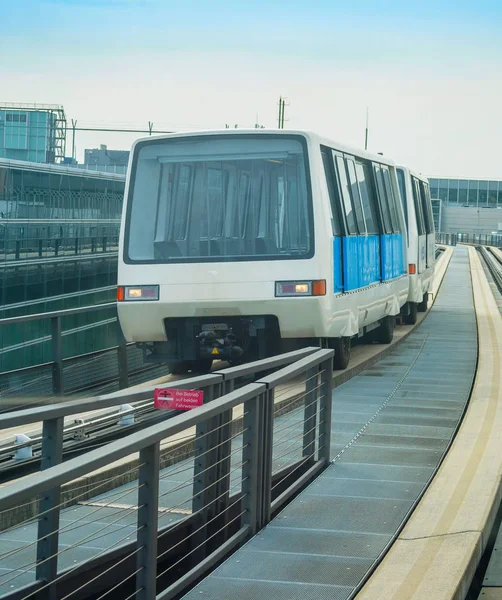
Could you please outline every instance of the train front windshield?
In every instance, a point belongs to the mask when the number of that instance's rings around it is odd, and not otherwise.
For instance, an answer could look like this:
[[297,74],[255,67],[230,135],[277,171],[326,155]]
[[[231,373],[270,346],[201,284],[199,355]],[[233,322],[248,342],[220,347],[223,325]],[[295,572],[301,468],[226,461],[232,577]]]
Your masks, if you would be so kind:
[[125,260],[130,263],[159,263],[260,260],[307,258],[313,255],[313,224],[311,194],[307,168],[307,154],[305,142],[300,138],[265,135],[251,136],[228,135],[224,136],[204,136],[146,141],[138,145],[133,161],[126,219]]

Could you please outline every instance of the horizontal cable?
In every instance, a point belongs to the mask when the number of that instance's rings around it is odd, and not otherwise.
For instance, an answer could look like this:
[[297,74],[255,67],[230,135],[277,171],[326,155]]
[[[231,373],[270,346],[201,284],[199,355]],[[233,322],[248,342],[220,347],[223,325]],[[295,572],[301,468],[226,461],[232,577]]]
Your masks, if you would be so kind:
[[[106,504],[97,508],[73,521],[69,524],[53,532],[51,532],[45,536],[48,539],[57,533],[59,534],[74,531],[89,524],[99,521],[99,519],[91,521],[86,521],[75,527],[72,526],[102,509],[107,508],[110,504],[114,504],[115,502],[136,489],[138,490],[147,484],[143,484],[140,486],[136,486],[125,491],[121,491],[119,496],[115,497]],[[38,543],[38,539],[21,547],[7,552],[0,555],[0,559],[7,558]],[[126,510],[131,510],[128,508],[118,509],[118,512],[122,512]],[[117,492],[111,496],[118,496]]]
[[[163,497],[169,494],[189,486],[193,484],[195,477],[198,477],[214,467],[219,464],[227,460],[233,455],[239,452],[242,452],[243,448],[247,447],[249,444],[239,448],[229,454],[218,461],[216,461],[210,465],[210,466],[194,475],[188,479],[181,483],[176,487],[163,493],[158,497]],[[237,466],[230,470],[236,470]]]
[[[204,510],[222,497],[229,493],[233,489],[241,485],[247,478],[241,479],[240,478],[239,482],[230,487],[229,488],[228,492],[226,491],[216,498],[212,499],[206,504],[197,510],[197,512]],[[197,497],[204,493],[205,490],[210,489],[208,488],[215,484],[211,484],[202,490],[198,493],[191,496],[187,498],[182,502],[176,505],[169,508],[170,512],[180,508],[184,505],[193,500]],[[230,473],[219,479],[217,483],[225,478],[230,476]],[[241,464],[246,464],[247,461]]]
[[232,523],[238,519],[248,511],[245,508],[241,513],[232,519],[225,525],[214,533],[208,537],[200,544],[193,549],[188,552],[181,558],[161,573],[157,575],[157,579],[164,575],[197,550],[222,531]]
[[162,553],[158,555],[157,560],[159,560],[167,554],[173,551],[175,548],[184,543],[193,536],[209,525],[211,523],[222,516],[226,512],[242,501],[242,498],[239,498],[223,510],[200,526],[200,527],[193,531],[178,542]]
[[[125,516],[123,515],[118,519],[112,521],[96,531],[92,533],[63,549],[58,551],[52,555],[41,561],[32,561],[23,565],[19,569],[25,569],[12,578],[3,582],[4,585],[35,567],[45,563],[50,560],[80,546],[84,542],[91,541],[95,541],[109,534],[110,532],[97,536],[97,534],[107,529]],[[130,525],[125,525],[113,531],[116,532]],[[130,536],[132,532],[130,532],[121,539],[126,539]],[[135,529],[136,532],[144,526]],[[125,509],[131,511],[136,509]],[[118,543],[117,542],[110,547],[112,547]]]
[[[26,600],[31,597],[35,594],[37,594],[47,588],[56,583],[62,579],[66,577],[76,570],[80,568],[80,565],[73,567],[70,571],[66,571],[62,574],[57,577],[52,581],[32,592],[22,598],[22,600]],[[120,542],[125,540],[129,536],[125,536],[110,546],[100,551],[95,555],[94,554],[93,559],[112,549],[113,547],[118,545]],[[141,547],[135,550],[134,552],[138,552],[141,548]],[[137,530],[143,529],[143,525],[142,527]],[[112,568],[116,565],[114,564]]]
[[[217,497],[211,500],[196,512],[201,512],[216,502],[221,498],[228,494],[230,497],[230,491],[237,487],[249,478],[247,477],[238,482],[240,483],[229,487],[229,490],[224,492]],[[159,540],[170,532],[170,529],[169,529],[159,534],[158,538]],[[228,508],[220,512],[219,515],[220,517]],[[241,500],[240,498],[231,505],[232,507],[236,502],[240,502]],[[187,539],[193,534],[190,534],[183,539]],[[172,546],[175,547],[177,546]]]
[[[40,517],[45,515],[57,509],[66,508],[66,504],[79,499],[91,492],[96,490],[117,479],[140,468],[146,464],[145,462],[118,475],[108,478],[101,482],[96,484],[90,488],[86,485],[83,485],[75,489],[85,489],[86,491],[76,496],[74,496],[70,499],[64,500],[57,505],[42,512],[33,517],[30,517],[2,531],[2,533],[10,532],[23,526],[38,521]],[[2,512],[7,512],[12,509],[7,509]],[[32,502],[36,502],[35,498]]]
[[[127,555],[107,569],[92,579],[86,582],[78,588],[73,590],[68,594],[60,600],[65,600],[70,597],[74,594],[84,589],[88,585],[92,583],[108,573],[116,567],[139,552],[145,546],[141,546]],[[135,571],[135,572],[123,579],[115,586],[109,590],[104,594],[100,598],[104,597],[109,593],[121,585],[130,578],[139,572],[145,567],[141,567]]]

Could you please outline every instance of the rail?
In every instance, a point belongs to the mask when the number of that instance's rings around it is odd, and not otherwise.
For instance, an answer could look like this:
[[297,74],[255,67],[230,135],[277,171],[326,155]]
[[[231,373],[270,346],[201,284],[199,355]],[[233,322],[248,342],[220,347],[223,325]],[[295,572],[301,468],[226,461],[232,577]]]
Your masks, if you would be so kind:
[[[63,417],[77,408],[63,404],[36,410],[44,419],[44,457],[41,471],[24,480],[19,480],[0,488],[0,515],[29,503],[39,495],[37,514],[16,526],[34,532],[33,539],[0,552],[0,560],[18,556],[15,569],[1,574],[0,584],[5,600],[37,598],[103,598],[114,592],[116,597],[140,600],[166,600],[175,597],[231,551],[266,525],[282,506],[330,462],[332,387],[332,350],[309,349],[268,360],[268,370],[289,362],[278,371],[235,390],[230,390],[238,377],[264,367],[267,360],[202,378],[208,385],[206,404],[63,463],[61,459]],[[137,476],[128,487],[106,498],[80,502],[78,494],[71,500],[79,505],[67,516],[63,487],[123,458],[139,452]],[[284,384],[299,391],[287,412],[276,408]],[[11,425],[16,417],[31,423],[35,415],[28,413],[3,416],[0,426]],[[76,541],[73,532],[83,526],[87,528]],[[60,543],[71,531],[73,542]],[[16,586],[20,576],[28,574],[23,584]],[[79,496],[89,497],[88,484]],[[112,400],[94,399],[102,405]],[[179,459],[173,464],[174,453]]]
[[488,268],[499,291],[502,293],[502,262],[496,254],[492,252],[490,248],[482,245],[478,246],[478,250],[482,256]]

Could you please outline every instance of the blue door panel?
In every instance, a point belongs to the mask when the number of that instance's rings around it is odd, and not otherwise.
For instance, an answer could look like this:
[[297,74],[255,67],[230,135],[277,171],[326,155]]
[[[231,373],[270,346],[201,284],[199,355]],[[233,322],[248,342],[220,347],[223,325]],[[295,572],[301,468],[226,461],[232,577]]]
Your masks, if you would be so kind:
[[380,257],[380,248],[379,235],[374,236],[348,236],[343,238],[344,287],[345,291],[349,291],[370,285],[381,280]]
[[343,253],[344,275],[344,286],[345,292],[359,288],[359,275],[358,236],[345,236],[343,239]]
[[342,262],[342,237],[335,237],[333,241],[334,272],[334,293],[338,293],[343,291],[343,282],[342,271],[343,267]]

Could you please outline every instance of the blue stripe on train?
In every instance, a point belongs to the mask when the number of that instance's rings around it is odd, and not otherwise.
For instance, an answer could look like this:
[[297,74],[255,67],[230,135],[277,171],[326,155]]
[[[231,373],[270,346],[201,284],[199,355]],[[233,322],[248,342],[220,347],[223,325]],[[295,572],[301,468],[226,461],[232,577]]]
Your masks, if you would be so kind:
[[[333,246],[334,268],[334,293],[338,293],[344,290],[349,291],[364,287],[377,282],[397,278],[405,272],[403,260],[403,234],[386,234],[384,235],[335,237]],[[343,249],[343,281],[340,266],[342,262],[342,247]]]
[[364,287],[376,282],[380,281],[380,251],[379,236],[376,235],[372,236],[348,236],[343,238],[344,286],[345,291],[349,291],[357,288]]

